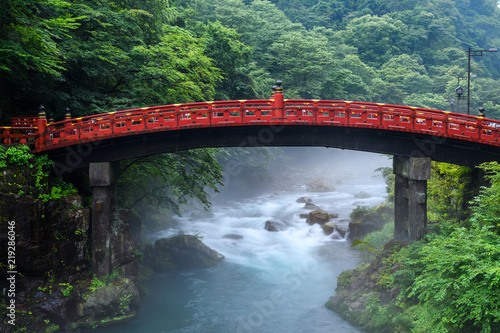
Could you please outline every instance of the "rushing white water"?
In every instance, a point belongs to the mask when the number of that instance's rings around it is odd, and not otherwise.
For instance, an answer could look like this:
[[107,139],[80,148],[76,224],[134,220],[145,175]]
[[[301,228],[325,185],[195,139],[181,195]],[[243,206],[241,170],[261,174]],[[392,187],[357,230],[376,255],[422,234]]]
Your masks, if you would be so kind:
[[[339,217],[332,221],[347,229],[348,217],[352,209],[358,204],[375,205],[386,199],[384,179],[373,177],[373,171],[376,167],[389,165],[388,159],[374,156],[369,166],[358,164],[359,168],[373,170],[344,177],[341,184],[337,184],[335,191],[327,193],[308,193],[304,186],[291,191],[282,191],[215,205],[211,214],[194,213],[180,218],[180,228],[162,231],[152,236],[153,240],[182,233],[200,235],[204,243],[226,257],[221,263],[213,268],[156,274],[148,286],[151,294],[143,299],[139,315],[132,322],[92,332],[137,332],[214,333],[233,332],[238,333],[315,332],[360,332],[360,330],[342,319],[335,313],[325,308],[324,304],[335,291],[337,276],[344,270],[354,268],[361,260],[358,252],[349,246],[349,242],[335,234],[327,237],[319,225],[310,226],[298,214],[309,212],[304,209],[304,204],[295,202],[298,197],[307,196],[318,206],[331,213],[338,213]],[[285,222],[289,229],[279,232],[269,232],[264,229],[265,221]],[[367,199],[357,199],[353,196],[361,191],[366,191],[372,196]],[[240,235],[239,239],[225,238],[224,235]]]

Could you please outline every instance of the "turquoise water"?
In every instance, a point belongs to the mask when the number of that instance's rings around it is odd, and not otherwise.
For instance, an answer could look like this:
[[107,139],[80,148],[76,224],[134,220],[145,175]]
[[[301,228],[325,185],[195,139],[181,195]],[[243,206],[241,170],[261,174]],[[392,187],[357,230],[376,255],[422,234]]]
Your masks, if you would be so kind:
[[[361,261],[359,253],[348,242],[337,235],[326,236],[318,225],[310,226],[298,214],[308,212],[295,200],[304,195],[310,197],[314,203],[331,213],[339,213],[339,218],[332,221],[347,228],[349,212],[358,204],[376,205],[386,198],[384,181],[380,178],[373,178],[373,172],[355,173],[351,168],[349,175],[345,176],[334,192],[326,193],[306,193],[304,188],[267,194],[236,202],[226,201],[213,207],[213,214],[206,216],[194,214],[179,219],[181,227],[160,232],[151,236],[152,240],[181,233],[202,235],[204,243],[224,255],[225,260],[213,268],[164,273],[155,275],[148,284],[150,294],[142,299],[142,307],[136,318],[126,324],[89,331],[95,333],[212,333],[234,332],[239,333],[311,333],[334,332],[341,333],[362,332],[323,306],[329,297],[335,293],[337,276],[344,270],[353,268]],[[279,221],[288,225],[288,229],[281,232],[269,232],[263,229],[267,220]],[[371,199],[355,199],[354,194],[365,191],[371,194]],[[385,158],[370,164],[371,170],[389,163]],[[225,234],[236,234],[244,237],[240,239],[224,239]]]

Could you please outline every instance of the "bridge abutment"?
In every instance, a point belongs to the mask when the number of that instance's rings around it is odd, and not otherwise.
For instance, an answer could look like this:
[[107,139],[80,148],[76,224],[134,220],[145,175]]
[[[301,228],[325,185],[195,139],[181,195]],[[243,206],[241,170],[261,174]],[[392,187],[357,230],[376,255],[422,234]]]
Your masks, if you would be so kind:
[[111,273],[113,269],[111,262],[111,248],[110,244],[111,230],[111,223],[112,213],[115,205],[116,193],[115,189],[116,177],[118,169],[118,162],[104,162],[100,163],[89,163],[89,179],[92,190],[92,222],[91,226],[92,232],[92,274],[98,277],[101,277]]
[[394,236],[395,240],[408,241],[420,240],[424,237],[427,225],[427,180],[430,179],[431,171],[431,159],[427,157],[409,157],[396,155],[394,158],[393,171],[395,175],[395,219]]

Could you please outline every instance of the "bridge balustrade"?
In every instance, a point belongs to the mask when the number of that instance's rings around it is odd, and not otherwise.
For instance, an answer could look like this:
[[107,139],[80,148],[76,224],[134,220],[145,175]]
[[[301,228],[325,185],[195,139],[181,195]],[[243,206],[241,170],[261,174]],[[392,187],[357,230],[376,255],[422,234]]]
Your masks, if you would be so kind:
[[16,120],[16,124],[28,126],[0,127],[0,141],[5,144],[25,143],[35,144],[36,139],[35,151],[48,150],[78,143],[149,132],[186,129],[196,127],[240,126],[267,124],[339,126],[413,132],[480,142],[492,145],[500,145],[499,140],[500,121],[429,109],[385,104],[327,100],[312,100],[294,99],[284,100],[281,107],[276,107],[274,100],[246,100],[203,102],[159,106],[137,109],[126,110],[65,120],[46,125],[44,134],[37,134],[37,129],[34,125],[32,117],[22,117]]
[[7,145],[12,144],[30,144],[34,145],[37,136],[36,131],[36,127],[2,127],[0,130],[0,142]]

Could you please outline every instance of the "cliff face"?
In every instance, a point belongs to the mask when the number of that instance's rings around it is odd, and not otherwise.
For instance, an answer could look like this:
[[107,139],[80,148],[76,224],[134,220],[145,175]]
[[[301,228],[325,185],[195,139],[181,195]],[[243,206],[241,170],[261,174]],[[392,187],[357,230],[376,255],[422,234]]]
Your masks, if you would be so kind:
[[136,282],[139,258],[136,243],[130,239],[126,213],[117,211],[112,225],[110,247],[112,251],[113,266],[121,266],[114,274],[99,279],[93,278],[91,270],[90,253],[90,209],[84,207],[81,197],[75,194],[65,196],[60,194],[63,185],[53,186],[47,172],[42,172],[34,165],[35,161],[30,161],[24,165],[12,165],[0,166],[0,289],[8,291],[0,294],[0,333],[9,332],[38,332],[77,331],[78,327],[87,326],[93,327],[128,319],[133,316],[140,303]]
[[[39,278],[48,277],[60,278],[73,276],[88,269],[88,246],[89,210],[82,207],[81,197],[75,195],[55,201],[42,202],[29,195],[17,195],[0,193],[0,212],[2,232],[0,236],[0,243],[7,244],[5,229],[7,221],[15,221],[16,241],[15,255],[16,259],[16,270],[26,277],[35,277]],[[0,247],[0,254],[3,258],[7,257],[7,247]]]

